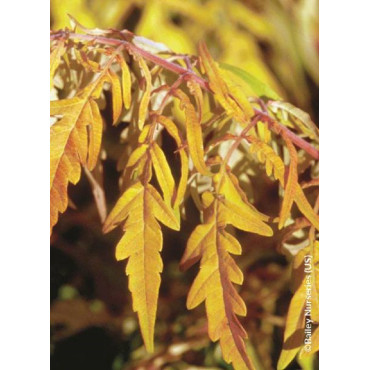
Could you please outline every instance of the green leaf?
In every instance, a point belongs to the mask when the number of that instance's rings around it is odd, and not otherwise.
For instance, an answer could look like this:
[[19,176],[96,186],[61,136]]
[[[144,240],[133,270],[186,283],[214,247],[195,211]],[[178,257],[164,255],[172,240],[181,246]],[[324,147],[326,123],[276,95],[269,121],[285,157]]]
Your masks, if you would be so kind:
[[240,78],[249,85],[258,96],[262,97],[264,96],[271,99],[276,100],[282,100],[282,98],[271,88],[267,85],[260,81],[252,75],[246,71],[237,67],[224,63],[219,63],[219,66],[224,69],[233,73]]

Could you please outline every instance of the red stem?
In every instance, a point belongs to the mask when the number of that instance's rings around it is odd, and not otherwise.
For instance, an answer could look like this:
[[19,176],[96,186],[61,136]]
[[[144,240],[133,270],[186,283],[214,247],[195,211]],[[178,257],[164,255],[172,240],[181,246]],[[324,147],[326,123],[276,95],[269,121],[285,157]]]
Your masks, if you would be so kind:
[[68,33],[64,31],[61,31],[50,36],[51,40],[57,39],[59,37],[65,37],[74,38],[80,40],[89,41],[93,41],[107,45],[116,46],[122,45],[126,48],[128,52],[139,55],[155,64],[160,66],[177,74],[187,74],[186,78],[192,79],[198,83],[203,89],[210,91],[207,81],[197,75],[193,72],[180,66],[180,65],[168,61],[162,58],[148,52],[125,40],[116,39],[100,36],[72,33]]
[[[209,84],[206,80],[196,74],[192,71],[172,62],[166,60],[156,55],[150,53],[125,40],[115,39],[101,36],[97,36],[85,34],[70,33],[65,31],[59,31],[50,35],[50,39],[53,40],[60,38],[72,38],[87,41],[93,41],[95,42],[113,46],[119,46],[123,45],[129,53],[139,55],[153,63],[177,74],[183,75],[184,80],[188,79],[192,79],[200,85],[205,91],[211,91]],[[310,144],[283,125],[276,121],[266,113],[254,108],[255,113],[259,115],[268,121],[277,123],[281,129],[294,144],[305,151],[318,161],[319,158],[319,151]]]
[[254,109],[255,113],[261,116],[261,118],[267,121],[276,123],[279,125],[279,129],[284,132],[285,135],[297,146],[305,151],[313,157],[314,159],[319,160],[319,151],[315,148],[309,143],[300,137],[295,134],[291,131],[285,126],[276,121],[270,116],[268,114],[261,111],[255,108]]

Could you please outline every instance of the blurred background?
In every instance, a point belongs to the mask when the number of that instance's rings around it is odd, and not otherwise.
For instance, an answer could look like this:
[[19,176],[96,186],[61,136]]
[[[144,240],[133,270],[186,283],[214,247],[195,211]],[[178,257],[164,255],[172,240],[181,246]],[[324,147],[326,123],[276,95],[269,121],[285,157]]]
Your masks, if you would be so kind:
[[[165,265],[160,293],[156,331],[156,352],[149,356],[143,347],[136,316],[132,311],[125,273],[125,262],[117,262],[114,257],[115,246],[121,234],[119,230],[103,236],[100,222],[87,177],[83,175],[80,184],[68,187],[72,205],[60,218],[51,240],[51,364],[53,370],[86,369],[210,369],[229,369],[222,359],[218,345],[209,341],[203,306],[189,312],[185,306],[186,296],[197,269],[185,273],[179,272],[178,265],[188,237],[199,220],[198,210],[189,202],[187,213],[194,214],[192,221],[183,224],[184,228],[179,234],[164,228],[164,249],[162,255]],[[55,30],[70,26],[67,14],[70,14],[86,27],[127,29],[137,34],[165,44],[175,52],[196,54],[196,45],[201,40],[205,41],[215,59],[244,69],[272,87],[286,100],[307,111],[318,125],[319,40],[318,0],[104,0],[51,0],[51,29]],[[244,234],[239,237],[245,254],[237,260],[246,277],[240,293],[248,306],[248,318],[241,320],[251,338],[249,350],[255,353],[255,358],[261,369],[275,369],[281,348],[284,319],[291,296],[289,286],[290,272],[287,259],[276,252],[278,237],[270,239]],[[119,195],[117,162],[108,156],[103,164],[105,194],[109,211]],[[279,205],[277,198],[277,185],[264,179],[256,200],[257,208],[270,214],[279,212],[271,208],[271,204]],[[119,138],[122,126],[107,128],[104,145],[121,151]],[[112,120],[107,108],[102,114],[106,121]],[[289,369],[299,369],[303,366],[294,362]]]

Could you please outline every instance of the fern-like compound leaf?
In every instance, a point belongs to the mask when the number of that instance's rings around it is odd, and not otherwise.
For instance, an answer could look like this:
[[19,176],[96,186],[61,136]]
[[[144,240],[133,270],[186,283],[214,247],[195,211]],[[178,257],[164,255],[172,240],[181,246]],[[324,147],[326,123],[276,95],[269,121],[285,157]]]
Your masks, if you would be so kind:
[[129,289],[132,293],[133,303],[133,310],[138,313],[139,322],[145,346],[149,352],[153,352],[154,346],[154,331],[160,282],[160,274],[163,268],[163,264],[160,254],[163,241],[161,229],[157,220],[175,230],[179,230],[179,223],[172,209],[165,203],[152,185],[148,184],[143,185],[139,180],[127,190],[123,194],[105,221],[103,232],[108,232],[124,221],[124,235],[116,247],[116,256],[117,260],[129,259],[126,268],[126,273],[129,277]]

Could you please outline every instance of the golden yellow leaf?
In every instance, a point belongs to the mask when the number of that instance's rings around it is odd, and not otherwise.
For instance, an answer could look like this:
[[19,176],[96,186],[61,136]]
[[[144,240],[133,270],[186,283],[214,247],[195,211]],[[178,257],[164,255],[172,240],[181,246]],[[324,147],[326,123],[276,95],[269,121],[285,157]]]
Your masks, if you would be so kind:
[[123,98],[123,102],[126,109],[129,109],[131,105],[131,76],[130,71],[124,58],[119,56],[118,59],[119,60],[122,72],[122,80]]
[[180,107],[185,111],[186,121],[186,132],[189,150],[192,159],[195,167],[201,174],[206,175],[210,173],[208,170],[204,160],[204,150],[203,145],[202,130],[200,122],[198,118],[194,107],[191,103],[189,97],[185,93],[180,90],[176,90],[174,94],[180,101]]
[[164,126],[168,133],[172,136],[176,143],[180,154],[181,166],[181,175],[174,202],[174,207],[175,209],[182,203],[186,189],[188,177],[189,166],[189,162],[187,154],[184,148],[184,144],[181,139],[179,131],[174,123],[170,119],[163,116],[158,116],[157,120],[160,124]]
[[[51,126],[50,135],[50,225],[51,231],[58,219],[58,212],[64,212],[68,204],[67,188],[68,182],[77,183],[80,177],[81,168],[80,167],[80,157],[79,152],[84,155],[82,158],[86,162],[87,144],[87,132],[84,132],[87,123],[80,120],[78,126],[71,120],[63,119]],[[76,110],[77,115],[81,115],[82,104],[78,98],[69,99],[71,110]],[[54,104],[59,102],[51,102],[51,110]],[[82,132],[80,136],[78,132]]]
[[139,161],[143,158],[147,151],[149,146],[148,144],[142,144],[136,148],[131,154],[126,165],[126,167],[131,167],[136,166]]
[[153,142],[151,146],[150,151],[151,158],[158,182],[162,190],[165,202],[170,206],[174,195],[175,182],[172,175],[171,170],[168,164],[165,156],[162,150],[157,143]]
[[116,256],[117,260],[129,259],[126,269],[126,273],[129,277],[129,289],[132,293],[133,303],[133,310],[138,313],[139,322],[145,346],[149,352],[153,352],[154,346],[154,330],[160,282],[160,273],[162,272],[163,264],[159,253],[162,248],[162,232],[157,220],[175,230],[179,230],[179,223],[173,211],[162,199],[156,190],[149,184],[142,185],[139,181],[126,190],[123,194],[107,218],[103,227],[103,232],[107,233],[125,220],[123,228],[125,232],[116,249]]
[[88,155],[87,166],[89,170],[92,170],[95,166],[97,162],[100,151],[101,141],[102,140],[103,124],[102,118],[99,109],[98,104],[92,99],[90,99],[91,118],[93,123],[89,127],[89,136]]
[[50,55],[50,89],[52,89],[53,85],[53,81],[55,73],[59,65],[61,57],[64,53],[66,49],[65,46],[64,41],[58,41],[57,45],[53,50]]
[[146,83],[144,93],[141,99],[139,107],[138,124],[139,129],[142,130],[145,122],[148,111],[148,106],[150,101],[151,89],[152,88],[151,75],[147,65],[143,58],[140,56],[138,56],[138,60],[140,68],[143,73]]
[[123,102],[122,99],[121,84],[119,79],[117,75],[111,70],[109,70],[108,73],[112,87],[112,94],[113,116],[113,124],[117,124],[122,111],[122,106]]

